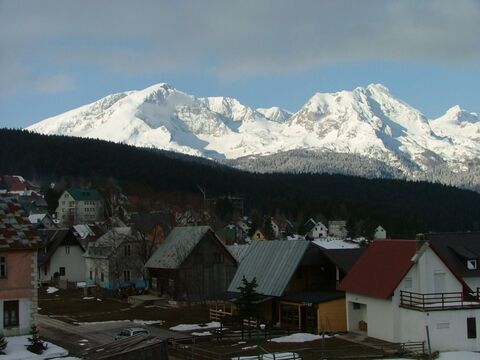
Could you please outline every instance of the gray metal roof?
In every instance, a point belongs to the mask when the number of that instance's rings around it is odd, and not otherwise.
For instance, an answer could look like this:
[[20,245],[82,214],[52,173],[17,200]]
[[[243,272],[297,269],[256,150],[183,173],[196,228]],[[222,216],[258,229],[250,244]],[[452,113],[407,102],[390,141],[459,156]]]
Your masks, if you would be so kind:
[[229,286],[228,291],[237,292],[242,280],[243,276],[250,282],[255,277],[258,285],[256,290],[260,294],[270,296],[282,296],[290,280],[300,263],[310,243],[310,241],[298,240],[296,241],[253,241],[247,254],[241,263],[232,281]]
[[248,252],[250,248],[250,244],[235,244],[231,245],[226,245],[227,249],[230,253],[236,260],[239,263],[244,259]]
[[177,269],[198,243],[211,228],[208,226],[186,226],[184,227],[175,227],[164,241],[150,258],[145,265],[145,267],[150,268]]

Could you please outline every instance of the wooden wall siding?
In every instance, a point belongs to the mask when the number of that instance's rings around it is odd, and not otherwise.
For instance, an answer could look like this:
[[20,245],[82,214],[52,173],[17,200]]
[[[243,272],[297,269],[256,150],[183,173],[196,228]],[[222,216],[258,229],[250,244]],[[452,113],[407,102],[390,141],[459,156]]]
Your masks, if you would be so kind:
[[318,305],[317,313],[318,327],[320,333],[322,330],[329,331],[338,332],[347,331],[346,310],[346,303],[345,298],[335,300],[323,303]]
[[[225,292],[235,273],[238,265],[225,248],[208,232],[187,257],[178,270],[154,269],[150,270],[151,275],[159,278],[164,290],[175,300],[198,301],[202,301],[208,299],[213,299],[215,296]],[[162,292],[158,288],[157,292]]]

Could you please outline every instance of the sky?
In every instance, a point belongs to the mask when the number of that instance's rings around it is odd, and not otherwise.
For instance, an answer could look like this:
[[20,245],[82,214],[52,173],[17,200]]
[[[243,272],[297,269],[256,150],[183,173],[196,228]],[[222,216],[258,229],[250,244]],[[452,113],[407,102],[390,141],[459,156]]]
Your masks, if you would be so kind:
[[314,93],[349,90],[372,83],[381,83],[388,87],[392,94],[420,110],[429,118],[439,117],[449,108],[457,104],[468,111],[480,113],[480,0],[330,0],[230,0],[137,0],[133,1],[63,0],[0,0],[0,127],[25,127],[46,118],[94,101],[111,93],[144,88],[156,83],[165,82],[180,90],[196,96],[230,96],[253,108],[277,106],[296,112]]

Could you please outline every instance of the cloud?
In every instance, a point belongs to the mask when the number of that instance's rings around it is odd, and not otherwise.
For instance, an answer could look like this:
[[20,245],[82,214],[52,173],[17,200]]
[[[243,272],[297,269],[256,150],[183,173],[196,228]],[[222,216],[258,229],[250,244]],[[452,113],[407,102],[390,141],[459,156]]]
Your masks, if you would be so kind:
[[[100,2],[91,0],[81,1],[31,1],[8,2],[0,0],[0,53],[8,53],[9,61],[5,62],[0,58],[0,64],[8,69],[20,63],[35,74],[45,66],[72,70],[87,66],[125,76],[171,72],[184,73],[208,73],[221,79],[234,79],[275,74],[290,74],[337,63],[376,60],[441,64],[449,66],[469,66],[480,61],[480,2],[475,0],[410,0],[398,1],[368,0],[364,1],[264,0],[227,1],[223,0],[139,1]],[[69,88],[68,79],[51,79],[50,89]]]

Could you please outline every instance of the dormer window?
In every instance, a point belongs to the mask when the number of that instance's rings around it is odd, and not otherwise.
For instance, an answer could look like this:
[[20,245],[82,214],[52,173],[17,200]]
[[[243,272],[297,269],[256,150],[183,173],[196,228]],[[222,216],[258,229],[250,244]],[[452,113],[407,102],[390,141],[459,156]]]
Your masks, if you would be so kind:
[[475,259],[468,259],[467,262],[467,269],[470,270],[477,270],[477,260]]

